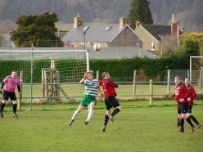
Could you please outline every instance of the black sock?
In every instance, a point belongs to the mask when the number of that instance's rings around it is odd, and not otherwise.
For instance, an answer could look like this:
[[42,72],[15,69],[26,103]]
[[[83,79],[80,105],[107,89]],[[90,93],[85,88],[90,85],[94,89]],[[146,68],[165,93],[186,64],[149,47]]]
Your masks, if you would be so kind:
[[16,114],[17,104],[13,104],[13,113]]
[[180,119],[178,117],[177,126],[180,126]]
[[105,116],[104,125],[107,125],[109,118],[110,117],[106,114]]
[[116,108],[112,113],[111,115],[113,116],[117,114],[119,111],[120,113],[120,109]]
[[2,114],[5,104],[6,103],[2,103],[1,106],[0,111]]
[[184,119],[180,119],[181,130],[184,131]]
[[195,127],[194,126],[191,121],[189,116],[186,120],[190,125],[191,127]]
[[190,117],[192,120],[193,121],[198,125],[199,125],[199,123],[196,118],[192,115],[190,115]]

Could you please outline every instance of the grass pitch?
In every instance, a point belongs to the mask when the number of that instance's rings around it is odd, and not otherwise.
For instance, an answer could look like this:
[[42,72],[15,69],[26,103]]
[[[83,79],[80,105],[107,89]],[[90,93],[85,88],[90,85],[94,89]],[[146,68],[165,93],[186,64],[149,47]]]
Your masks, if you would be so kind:
[[[78,104],[50,105],[33,105],[33,111],[28,111],[29,107],[23,106],[21,111],[18,111],[19,119],[12,118],[12,106],[6,106],[4,114],[5,118],[0,120],[0,152],[24,152],[28,151],[35,152],[42,152],[46,151],[51,152],[198,152],[203,151],[203,127],[199,129],[196,129],[193,134],[189,126],[185,121],[185,133],[179,133],[179,128],[176,127],[177,119],[176,101],[162,101],[154,101],[154,106],[148,106],[148,102],[142,101],[127,102],[127,101],[120,102],[123,108],[122,112],[115,116],[115,122],[109,122],[107,130],[104,134],[101,130],[103,125],[105,110],[104,103],[98,103],[94,112],[94,116],[88,126],[83,125],[87,115],[87,110],[85,110],[80,113],[71,127],[67,126],[67,124]],[[199,99],[193,109],[193,114],[203,125],[203,101]]]

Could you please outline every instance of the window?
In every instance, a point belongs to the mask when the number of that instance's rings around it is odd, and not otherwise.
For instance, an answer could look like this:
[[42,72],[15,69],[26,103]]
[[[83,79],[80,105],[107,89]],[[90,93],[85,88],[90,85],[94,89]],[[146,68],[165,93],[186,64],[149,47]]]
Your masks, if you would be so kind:
[[151,42],[150,45],[150,50],[153,51],[155,50],[155,46],[154,42]]

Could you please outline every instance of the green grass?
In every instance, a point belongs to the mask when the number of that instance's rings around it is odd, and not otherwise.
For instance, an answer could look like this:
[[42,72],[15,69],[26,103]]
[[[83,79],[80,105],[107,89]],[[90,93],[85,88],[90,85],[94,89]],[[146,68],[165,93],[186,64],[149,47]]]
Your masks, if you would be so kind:
[[[76,97],[75,96],[79,97],[80,95],[80,98],[72,98],[79,101],[83,95],[84,89],[84,85],[76,84],[63,84],[65,85],[61,85],[61,86],[68,96]],[[122,85],[124,84],[118,86],[120,87],[116,89],[116,91],[119,97],[120,96],[126,95],[129,97],[120,97],[118,98],[124,99],[128,98],[128,100],[133,93],[133,86],[132,84]],[[137,96],[142,95],[141,98],[144,95],[149,95],[149,85],[147,84],[137,84],[136,87],[136,94],[139,95]],[[165,85],[159,85],[155,84],[157,85],[153,85],[153,93],[155,96],[158,95],[166,95],[167,93],[167,86]],[[42,85],[33,85],[33,97],[42,97]],[[30,85],[23,85],[22,89],[23,97],[25,97],[30,97]],[[32,100],[34,101],[32,102],[38,102],[43,100],[40,98],[36,98]],[[198,85],[194,85],[196,92],[201,92],[199,91],[199,87]],[[173,87],[175,86],[171,85],[170,90],[170,92],[175,92]],[[21,101],[26,102],[30,102],[30,100],[29,98],[28,99],[24,99]],[[66,99],[62,98],[61,97],[62,101],[67,101]],[[62,92],[61,94],[60,92],[60,96],[63,96]]]
[[[21,117],[17,120],[11,117],[12,115],[11,106],[6,106],[4,114],[5,118],[0,120],[0,152],[15,152],[30,151],[37,152],[41,151],[56,152],[132,152],[201,152],[203,149],[203,128],[197,129],[192,133],[189,125],[185,122],[185,133],[179,133],[179,128],[176,127],[177,119],[176,103],[173,101],[160,100],[162,101],[154,101],[154,106],[149,106],[147,101],[141,101],[129,102],[125,101],[121,102],[123,108],[122,112],[117,115],[114,122],[109,122],[106,133],[101,132],[105,111],[104,103],[97,103],[95,111],[92,120],[88,126],[83,125],[87,115],[87,110],[82,111],[78,116],[76,120],[71,127],[67,126],[67,122],[71,117],[78,104],[69,104],[37,105],[33,105],[33,111],[29,111],[29,107],[26,105],[22,106],[22,110],[17,113]],[[203,125],[203,100],[197,100],[192,112]]]

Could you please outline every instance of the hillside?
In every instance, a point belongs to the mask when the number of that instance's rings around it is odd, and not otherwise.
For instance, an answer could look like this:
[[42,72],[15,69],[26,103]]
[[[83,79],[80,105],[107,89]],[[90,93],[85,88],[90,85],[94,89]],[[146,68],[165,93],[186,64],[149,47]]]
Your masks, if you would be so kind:
[[[8,20],[15,21],[18,17],[22,15],[33,14],[37,14],[42,13],[46,11],[56,11],[58,15],[61,22],[68,23],[72,23],[73,19],[78,13],[84,18],[85,22],[101,22],[118,23],[118,17],[123,16],[127,16],[130,5],[131,0],[0,0],[0,18],[1,24]],[[154,22],[156,24],[168,24],[170,21],[170,16],[172,12],[175,12],[178,21],[183,24],[184,30],[188,32],[197,31],[203,31],[203,18],[202,16],[203,12],[202,7],[203,9],[203,1],[201,0],[150,0],[151,3],[150,6],[153,16]]]

